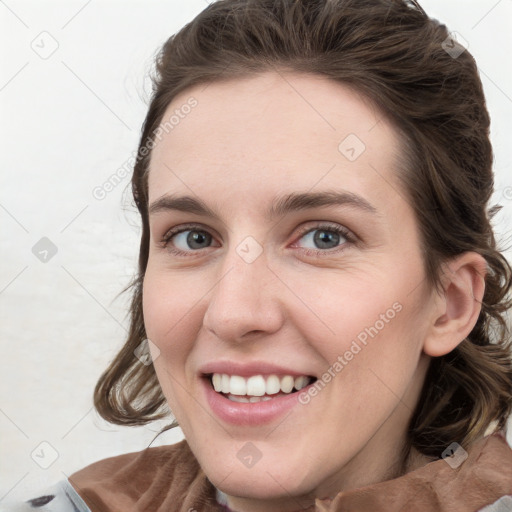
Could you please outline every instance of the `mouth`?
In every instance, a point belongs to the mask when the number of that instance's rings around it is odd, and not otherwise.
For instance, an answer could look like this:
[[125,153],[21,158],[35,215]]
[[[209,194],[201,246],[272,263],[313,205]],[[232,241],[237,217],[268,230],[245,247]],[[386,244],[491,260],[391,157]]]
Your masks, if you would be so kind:
[[[279,422],[296,407],[301,405],[301,393],[307,392],[317,380],[317,376],[307,373],[305,364],[299,361],[292,365],[285,367],[262,359],[242,362],[224,359],[205,363],[199,370],[199,375],[204,393],[204,397],[209,411],[218,419],[234,427],[253,428]],[[308,412],[316,410],[308,407]]]
[[305,375],[296,376],[283,374],[283,375],[272,374],[268,375],[258,374],[247,377],[222,373],[212,373],[204,376],[209,382],[212,389],[219,395],[233,402],[254,404],[273,400],[277,398],[292,395],[298,392],[316,381],[316,377]]

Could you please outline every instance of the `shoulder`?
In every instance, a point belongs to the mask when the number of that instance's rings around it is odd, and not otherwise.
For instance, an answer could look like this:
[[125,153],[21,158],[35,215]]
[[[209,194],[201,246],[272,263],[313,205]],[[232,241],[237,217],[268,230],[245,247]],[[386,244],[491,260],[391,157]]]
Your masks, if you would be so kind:
[[503,433],[494,433],[475,442],[465,450],[456,443],[452,443],[441,455],[442,460],[428,464],[423,468],[410,474],[410,480],[420,486],[431,486],[429,491],[444,503],[449,504],[447,510],[455,509],[464,503],[469,511],[471,506],[482,508],[512,494],[512,450]]
[[121,479],[134,473],[144,472],[148,479],[153,478],[155,472],[173,472],[178,464],[184,464],[192,468],[199,469],[199,465],[190,450],[187,444],[185,440],[175,444],[150,448],[140,451],[120,455],[100,460],[72,474],[69,479],[74,484],[87,484],[105,481],[105,478],[112,479]]
[[62,480],[51,487],[47,488],[42,492],[34,495],[34,497],[25,501],[10,502],[4,503],[3,500],[0,504],[0,512],[91,512],[87,505],[76,492],[67,480]]
[[[79,495],[94,512],[137,509],[137,503],[146,510],[187,510],[202,502],[215,504],[214,488],[207,479],[185,440],[176,444],[145,449],[139,452],[125,454],[98,461],[71,475],[68,480]],[[176,508],[176,503],[180,503],[180,508]],[[184,506],[189,503],[188,509]]]
[[441,458],[400,477],[362,488],[340,493],[327,510],[331,511],[352,510],[414,510],[473,511],[482,509],[486,512],[499,512],[508,508],[496,508],[509,504],[512,493],[512,450],[503,435],[494,434],[476,441],[467,451],[454,442],[443,453]]

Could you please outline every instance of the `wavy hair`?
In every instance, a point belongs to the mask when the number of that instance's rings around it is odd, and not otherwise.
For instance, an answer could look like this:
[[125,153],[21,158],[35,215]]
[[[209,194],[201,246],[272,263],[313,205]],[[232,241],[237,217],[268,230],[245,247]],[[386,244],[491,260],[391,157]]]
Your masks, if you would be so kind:
[[442,263],[466,251],[475,251],[485,258],[488,269],[480,315],[471,333],[454,351],[431,361],[420,400],[410,422],[408,444],[427,456],[437,457],[454,440],[467,447],[490,428],[503,429],[512,409],[512,362],[506,312],[510,307],[511,267],[498,248],[490,221],[499,208],[488,206],[493,190],[492,149],[489,137],[489,117],[476,63],[470,54],[451,40],[447,27],[427,15],[415,0],[221,0],[214,2],[164,44],[156,60],[152,95],[142,132],[132,180],[133,195],[142,220],[138,274],[132,283],[131,324],[125,345],[100,378],[94,392],[95,408],[104,419],[119,425],[140,425],[166,416],[169,412],[153,366],[141,364],[133,352],[146,337],[142,307],[142,285],[148,259],[149,241],[147,173],[155,134],[171,101],[179,93],[195,85],[245,77],[272,70],[287,70],[324,76],[358,91],[390,119],[403,143],[403,169],[397,171],[406,196],[414,210],[420,230],[425,273],[432,286],[440,286]]

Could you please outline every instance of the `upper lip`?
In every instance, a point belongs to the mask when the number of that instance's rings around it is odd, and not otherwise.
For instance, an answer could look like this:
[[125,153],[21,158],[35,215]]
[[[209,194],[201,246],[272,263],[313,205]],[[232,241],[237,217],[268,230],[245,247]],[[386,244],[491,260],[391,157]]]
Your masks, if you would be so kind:
[[203,375],[210,375],[215,373],[222,374],[235,375],[245,377],[249,377],[255,375],[290,375],[295,377],[304,376],[314,376],[309,373],[285,367],[262,361],[256,361],[244,363],[226,360],[224,361],[214,361],[207,363],[200,367],[199,372]]

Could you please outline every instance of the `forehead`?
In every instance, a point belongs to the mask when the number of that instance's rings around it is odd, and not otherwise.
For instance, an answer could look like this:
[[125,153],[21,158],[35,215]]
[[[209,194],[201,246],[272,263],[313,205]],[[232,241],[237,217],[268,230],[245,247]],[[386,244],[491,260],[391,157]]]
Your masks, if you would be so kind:
[[186,90],[172,100],[162,120],[162,128],[173,116],[173,123],[168,123],[152,153],[149,177],[150,202],[163,194],[175,191],[225,195],[236,189],[237,197],[252,198],[261,193],[274,195],[276,191],[319,188],[341,188],[367,196],[388,196],[398,187],[389,183],[395,180],[396,156],[399,152],[399,136],[380,111],[370,102],[346,86],[321,76],[308,74],[270,72],[252,77],[200,85]]

